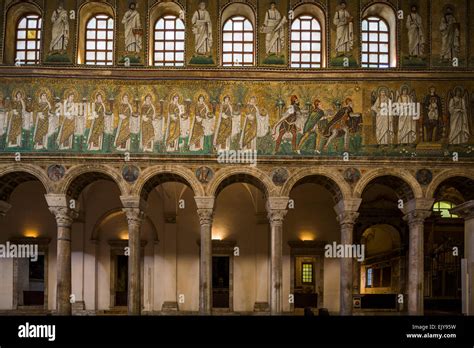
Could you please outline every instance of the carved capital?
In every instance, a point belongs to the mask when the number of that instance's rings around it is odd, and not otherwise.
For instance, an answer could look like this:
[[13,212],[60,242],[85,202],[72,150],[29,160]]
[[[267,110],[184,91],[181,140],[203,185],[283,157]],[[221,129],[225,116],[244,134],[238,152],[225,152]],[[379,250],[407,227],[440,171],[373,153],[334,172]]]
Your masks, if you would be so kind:
[[457,215],[466,220],[474,219],[474,199],[470,201],[466,202],[450,210],[451,213]]
[[282,225],[285,217],[288,211],[289,210],[283,209],[272,209],[268,211],[268,218],[271,225]]
[[143,219],[145,214],[144,213],[140,208],[134,208],[128,207],[130,208],[123,208],[123,210],[126,215],[127,220],[129,227],[138,226],[140,225]]
[[10,210],[11,206],[10,204],[4,201],[0,201],[0,216],[4,217],[9,210]]
[[432,212],[431,210],[413,210],[404,216],[404,220],[408,222],[410,229],[413,228],[421,226],[424,224],[425,219],[431,216]]
[[208,209],[213,210],[215,201],[215,197],[211,196],[196,196],[195,199],[196,205],[198,209],[204,209],[204,210]]
[[212,225],[213,219],[213,209],[198,209],[197,212],[199,217],[200,223],[201,226],[206,225]]
[[78,213],[66,207],[57,206],[55,207],[49,207],[49,211],[50,210],[52,214],[54,214],[57,224],[58,227],[65,227],[69,228],[71,227],[74,220],[74,219],[78,217]]
[[358,212],[352,211],[343,211],[345,212],[341,212],[337,217],[337,219],[341,226],[350,225],[354,225],[356,221],[360,214]]

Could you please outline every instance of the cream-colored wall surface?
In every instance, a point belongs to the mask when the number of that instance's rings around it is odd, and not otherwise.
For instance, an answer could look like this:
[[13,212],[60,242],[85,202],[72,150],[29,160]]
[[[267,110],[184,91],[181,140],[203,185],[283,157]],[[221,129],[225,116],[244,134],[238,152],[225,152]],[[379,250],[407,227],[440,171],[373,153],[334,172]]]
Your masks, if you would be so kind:
[[13,259],[6,259],[0,258],[0,279],[3,279],[0,283],[0,310],[8,310],[12,309],[13,303]]

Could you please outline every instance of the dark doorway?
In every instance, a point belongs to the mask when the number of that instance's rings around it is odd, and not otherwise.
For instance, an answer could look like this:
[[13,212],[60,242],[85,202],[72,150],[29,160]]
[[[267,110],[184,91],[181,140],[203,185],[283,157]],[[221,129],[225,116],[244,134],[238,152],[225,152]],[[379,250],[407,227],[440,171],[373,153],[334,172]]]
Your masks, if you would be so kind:
[[[25,259],[20,263],[19,272],[19,278],[24,281],[19,283],[22,287],[22,301],[18,304],[25,306],[44,306],[45,280],[45,259],[44,255],[38,255],[37,261],[33,261],[30,259]],[[22,276],[27,274],[27,278]]]
[[212,280],[213,292],[213,299],[212,297],[213,308],[226,309],[230,308],[229,278],[230,276],[230,256],[214,256],[213,259]]
[[128,306],[128,257],[123,255],[116,255],[116,263],[115,286],[115,306]]

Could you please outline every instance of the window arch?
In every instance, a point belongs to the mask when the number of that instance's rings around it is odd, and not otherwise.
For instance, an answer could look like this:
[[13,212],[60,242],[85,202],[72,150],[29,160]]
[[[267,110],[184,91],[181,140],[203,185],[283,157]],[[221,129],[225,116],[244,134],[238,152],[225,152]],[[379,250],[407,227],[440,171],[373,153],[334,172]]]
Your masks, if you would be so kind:
[[397,21],[394,9],[386,4],[376,3],[364,10],[362,15],[361,46],[361,66],[367,68],[385,68],[396,67],[397,63],[396,52],[396,29]]
[[5,20],[5,31],[3,39],[4,47],[4,63],[13,65],[18,62],[22,65],[28,64],[31,65],[41,63],[42,57],[43,15],[41,8],[33,2],[12,2],[12,4],[6,7]]
[[78,24],[78,44],[77,63],[80,64],[106,66],[114,65],[115,35],[115,13],[113,7],[107,3],[96,1],[85,2],[79,9]]
[[254,66],[256,62],[255,41],[256,36],[255,32],[256,22],[256,18],[254,10],[248,4],[240,3],[232,3],[224,8],[221,15],[222,23],[222,48],[221,53],[222,65],[227,67],[238,66]]
[[153,63],[154,66],[184,66],[185,40],[185,26],[183,21],[178,17],[174,15],[165,15],[157,20],[154,27],[154,40]]
[[222,52],[223,56],[223,66],[253,66],[255,62],[254,61],[255,52],[254,51],[254,31],[252,23],[245,16],[233,16],[224,23],[223,30],[223,48]]
[[295,68],[322,68],[326,66],[326,52],[325,48],[326,44],[325,30],[325,13],[318,5],[308,3],[299,5],[293,9],[293,19],[291,23],[290,46],[290,67]]
[[386,22],[381,17],[368,17],[362,21],[362,66],[370,68],[389,68],[390,47],[389,46],[389,28]]
[[312,16],[308,15],[302,15],[294,19],[291,28],[291,52],[290,57],[291,63],[291,67],[296,68],[321,68],[322,64],[322,35],[321,26],[318,20]]
[[114,33],[114,22],[112,18],[106,14],[98,14],[89,19],[86,25],[85,40],[85,65],[113,65],[113,55]]
[[20,18],[17,24],[16,29],[15,52],[15,61],[24,64],[40,64],[41,40],[42,17],[36,14],[29,14]]

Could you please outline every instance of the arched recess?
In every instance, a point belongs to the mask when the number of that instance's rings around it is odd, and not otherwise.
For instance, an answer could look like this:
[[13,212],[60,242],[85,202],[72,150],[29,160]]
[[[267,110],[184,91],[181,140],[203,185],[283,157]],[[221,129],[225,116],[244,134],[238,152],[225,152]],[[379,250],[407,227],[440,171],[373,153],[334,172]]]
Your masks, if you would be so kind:
[[52,190],[49,181],[44,172],[40,169],[36,167],[28,165],[24,165],[20,166],[15,165],[0,169],[0,201],[8,202],[10,198],[11,194],[15,189],[17,187],[23,183],[31,181],[37,181],[41,183],[47,193],[50,193]]
[[[154,33],[155,27],[156,22],[161,18],[165,16],[170,15],[180,18],[180,16],[184,11],[180,4],[176,2],[166,1],[164,2],[158,2],[154,4],[151,8],[149,12],[149,30],[148,55],[149,65],[153,67],[153,58],[155,41],[155,37]],[[185,41],[186,39],[186,33],[185,35]],[[185,46],[185,52],[186,50],[186,44]]]
[[224,188],[234,183],[243,183],[250,184],[260,189],[267,197],[276,195],[277,191],[270,178],[263,172],[255,168],[247,168],[239,168],[223,169],[219,170],[207,189],[208,195],[216,197]]
[[[85,60],[85,52],[86,26],[89,20],[94,16],[100,14],[106,14],[114,19],[114,33],[116,33],[117,24],[116,21],[115,10],[110,4],[105,1],[88,1],[83,4],[79,9],[79,13],[78,20],[79,22],[77,34],[78,49],[77,54],[77,64],[84,64]],[[114,44],[113,52],[115,52],[116,40],[118,36],[114,35]]]
[[431,198],[436,198],[436,195],[439,191],[440,187],[444,184],[449,183],[453,186],[462,189],[462,194],[467,196],[464,197],[466,201],[474,199],[474,197],[471,196],[474,179],[474,174],[472,171],[464,170],[458,170],[448,169],[435,176],[432,182],[431,182],[426,190],[426,197]]
[[89,185],[98,180],[104,180],[114,182],[117,186],[121,195],[127,195],[129,191],[124,179],[112,168],[105,166],[76,166],[69,170],[63,180],[59,193],[68,195],[71,199],[77,199],[83,190],[85,188]]
[[320,184],[330,191],[336,204],[338,202],[342,199],[346,199],[351,197],[351,188],[340,174],[335,171],[330,171],[318,168],[305,168],[294,173],[287,181],[281,189],[281,196],[285,197],[289,196],[291,191],[297,186],[307,183],[311,183]]
[[[327,48],[326,25],[326,15],[324,10],[318,4],[314,3],[303,3],[298,5],[293,8],[294,16],[293,14],[294,20],[301,16],[307,15],[312,17],[316,19],[319,23],[321,27],[321,67],[323,68],[327,66],[327,53],[326,46]],[[291,29],[291,23],[290,26]]]
[[178,167],[170,168],[158,167],[154,167],[146,170],[141,174],[139,179],[135,185],[133,191],[144,199],[147,200],[149,194],[158,185],[168,182],[176,182],[181,183],[189,187],[193,192],[195,196],[204,196],[204,190],[192,171],[186,168]]
[[363,176],[356,185],[353,195],[357,198],[361,198],[362,194],[369,184],[373,183],[376,179],[377,183],[385,184],[394,188],[405,203],[414,198],[423,198],[423,193],[422,188],[413,175],[404,170],[382,168],[378,168],[366,173]]
[[[16,35],[17,25],[20,19],[26,15],[31,14],[39,15],[43,19],[43,11],[37,4],[31,1],[14,1],[6,10],[6,17],[4,43],[4,63],[11,65],[15,64],[16,40]],[[43,45],[43,40],[41,40],[41,48],[40,61],[42,61]]]
[[362,10],[361,18],[363,20],[369,17],[376,17],[380,18],[385,21],[388,26],[389,30],[389,53],[390,51],[389,59],[390,67],[397,67],[398,64],[397,59],[397,49],[398,45],[397,34],[397,13],[395,8],[391,4],[382,2],[377,2],[369,5]]

